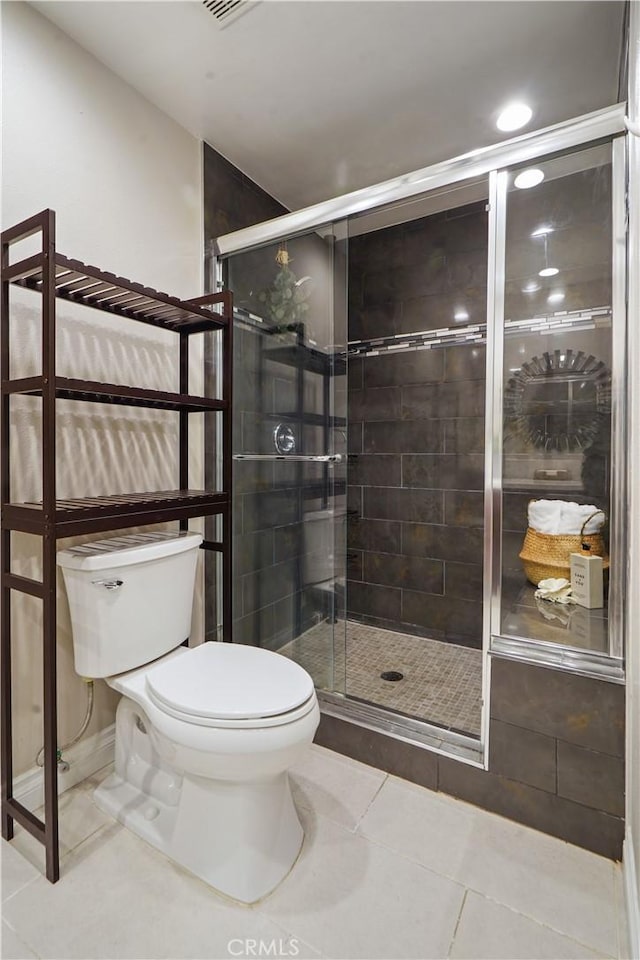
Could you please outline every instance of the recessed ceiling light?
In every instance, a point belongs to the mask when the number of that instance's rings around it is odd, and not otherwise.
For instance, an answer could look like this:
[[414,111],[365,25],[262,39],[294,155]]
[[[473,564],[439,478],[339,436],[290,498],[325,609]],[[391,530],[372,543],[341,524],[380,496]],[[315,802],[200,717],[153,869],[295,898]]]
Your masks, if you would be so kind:
[[549,303],[555,303],[563,301],[565,297],[565,293],[561,291],[557,291],[550,294],[547,299]]
[[522,288],[522,292],[526,294],[531,294],[536,292],[541,289],[541,285],[535,281],[531,281]]
[[469,314],[464,308],[460,308],[455,310],[454,317],[455,322],[463,322],[469,320]]
[[539,276],[544,277],[548,277],[557,275],[559,273],[559,269],[554,267],[545,267],[539,271]]
[[516,176],[514,180],[515,187],[519,189],[527,189],[539,185],[544,179],[544,174],[542,170],[535,168],[530,168],[523,171]]
[[530,234],[532,238],[544,237],[555,231],[552,226],[545,225],[538,228]]
[[497,128],[502,131],[511,131],[519,129],[527,124],[530,120],[532,116],[532,111],[530,107],[523,103],[511,103],[502,109],[497,119],[496,124]]

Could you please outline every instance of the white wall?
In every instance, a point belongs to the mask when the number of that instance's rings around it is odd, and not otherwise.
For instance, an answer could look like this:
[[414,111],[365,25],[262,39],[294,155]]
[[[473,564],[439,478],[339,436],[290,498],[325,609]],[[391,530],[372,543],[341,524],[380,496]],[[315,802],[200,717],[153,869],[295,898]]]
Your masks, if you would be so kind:
[[630,513],[629,536],[630,543],[627,648],[627,715],[626,719],[627,741],[626,764],[626,837],[624,855],[626,894],[632,957],[640,957],[640,593],[638,589],[640,582],[640,2],[634,0],[631,5],[629,63],[630,73],[628,114],[636,126],[636,133],[630,136],[629,213],[629,369],[632,373],[630,388],[631,418],[630,441]]
[[[201,144],[24,2],[2,4],[3,70],[2,224],[7,227],[49,206],[57,213],[57,250],[67,255],[178,296],[189,297],[202,293],[202,239]],[[58,450],[58,495],[74,496],[176,487],[177,414],[59,401]],[[177,337],[58,301],[58,357],[60,374],[167,389],[177,389]],[[15,773],[29,769],[42,742],[40,676],[40,601],[18,595],[14,602],[16,623],[14,633]],[[19,398],[12,402],[13,482],[12,499],[19,500],[40,495],[39,438],[39,399]],[[59,580],[59,742],[64,743],[80,724],[85,708],[85,685],[74,673],[70,628],[64,590]],[[19,290],[14,295],[12,377],[39,373],[39,297]],[[14,534],[14,571],[39,577],[39,540]],[[115,699],[104,683],[96,684],[96,710],[89,734],[112,723]],[[191,485],[201,485],[201,431],[194,430]]]

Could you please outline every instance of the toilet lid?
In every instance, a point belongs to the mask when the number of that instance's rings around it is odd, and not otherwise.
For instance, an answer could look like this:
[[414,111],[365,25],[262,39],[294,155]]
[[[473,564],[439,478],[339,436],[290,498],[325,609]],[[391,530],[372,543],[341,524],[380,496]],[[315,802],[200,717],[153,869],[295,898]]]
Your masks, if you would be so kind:
[[207,642],[148,671],[146,681],[149,692],[156,704],[195,718],[228,719],[250,719],[276,716],[295,709],[307,701],[314,692],[313,682],[309,674],[299,665],[282,655],[259,648],[238,644]]

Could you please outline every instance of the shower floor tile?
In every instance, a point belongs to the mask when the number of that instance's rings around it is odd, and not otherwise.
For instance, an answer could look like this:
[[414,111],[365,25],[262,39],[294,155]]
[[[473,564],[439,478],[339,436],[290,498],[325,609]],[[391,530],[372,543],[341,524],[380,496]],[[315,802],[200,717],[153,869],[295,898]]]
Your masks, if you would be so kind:
[[[342,642],[345,629],[344,620],[335,625],[325,622],[314,627],[278,651],[291,657],[307,669],[320,689],[345,691],[347,696],[447,728],[480,737],[482,677],[482,652],[457,645],[391,631],[350,621],[346,621],[346,641]],[[394,670],[403,674],[403,680],[391,681],[381,680],[381,673]]]

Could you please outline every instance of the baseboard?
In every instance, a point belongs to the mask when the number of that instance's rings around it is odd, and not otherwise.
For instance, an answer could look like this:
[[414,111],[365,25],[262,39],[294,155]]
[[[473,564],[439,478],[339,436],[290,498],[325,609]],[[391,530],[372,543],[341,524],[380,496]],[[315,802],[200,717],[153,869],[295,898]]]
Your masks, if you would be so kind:
[[[64,759],[69,765],[69,771],[58,773],[58,792],[62,793],[93,774],[114,759],[115,733],[115,724],[112,724],[97,733],[84,739],[64,752]],[[43,772],[42,768],[35,766],[14,779],[13,796],[30,810],[35,810],[44,803]]]
[[623,850],[623,871],[630,954],[632,960],[640,957],[640,889],[638,882],[640,878],[637,871],[634,848],[629,830],[627,830]]

